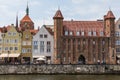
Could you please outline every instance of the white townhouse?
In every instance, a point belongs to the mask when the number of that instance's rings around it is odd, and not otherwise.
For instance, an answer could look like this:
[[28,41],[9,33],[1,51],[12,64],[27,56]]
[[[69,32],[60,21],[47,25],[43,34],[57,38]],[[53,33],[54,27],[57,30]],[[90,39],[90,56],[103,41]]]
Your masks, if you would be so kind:
[[33,62],[42,61],[46,62],[44,63],[52,64],[53,62],[53,55],[54,51],[53,48],[54,44],[53,33],[54,35],[53,30],[53,25],[43,25],[36,34],[36,35],[33,36],[32,45],[33,43],[32,48]]

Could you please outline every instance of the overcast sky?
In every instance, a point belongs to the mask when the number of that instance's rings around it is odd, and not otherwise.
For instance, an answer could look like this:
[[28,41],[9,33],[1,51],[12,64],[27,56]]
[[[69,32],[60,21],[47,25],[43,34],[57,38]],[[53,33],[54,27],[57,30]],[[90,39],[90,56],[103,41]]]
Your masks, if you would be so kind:
[[15,24],[15,22],[17,11],[18,13],[19,21],[23,18],[26,13],[25,12],[27,4],[27,1],[28,1],[29,7],[30,16],[33,21],[35,24],[35,28],[39,27],[37,26],[42,26],[44,24],[53,24],[53,19],[52,19],[59,6],[61,10],[65,20],[72,20],[70,19],[77,20],[93,20],[102,19],[103,17],[107,12],[110,8],[112,10],[116,18],[116,21],[120,16],[120,0],[6,0],[0,0],[0,25],[1,27],[5,25],[9,25],[13,23]]

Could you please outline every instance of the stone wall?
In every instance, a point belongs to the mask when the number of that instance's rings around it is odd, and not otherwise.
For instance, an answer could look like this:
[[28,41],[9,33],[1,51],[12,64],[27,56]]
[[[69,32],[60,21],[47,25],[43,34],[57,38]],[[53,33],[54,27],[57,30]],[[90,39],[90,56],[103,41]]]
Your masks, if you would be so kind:
[[119,74],[120,72],[120,65],[0,65],[0,74]]

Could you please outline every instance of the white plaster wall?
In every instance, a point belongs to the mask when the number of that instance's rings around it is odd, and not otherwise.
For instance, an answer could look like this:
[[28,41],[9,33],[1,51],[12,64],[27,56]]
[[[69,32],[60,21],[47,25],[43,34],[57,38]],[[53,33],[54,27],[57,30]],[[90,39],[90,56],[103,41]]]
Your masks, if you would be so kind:
[[[51,56],[52,63],[53,61],[53,51],[54,53],[53,48],[54,44],[53,35],[52,35],[48,32],[44,26],[43,25],[35,36],[33,36],[33,41],[31,42],[38,41],[38,49],[36,52],[33,48],[33,47],[32,45],[32,50],[33,56]],[[44,47],[45,45],[44,49],[44,51],[42,54],[40,51],[40,41],[44,41]],[[49,53],[47,53],[47,41],[50,41],[51,43],[51,52]],[[42,35],[47,34],[47,38],[42,37],[44,38],[40,38],[40,34],[44,34]]]

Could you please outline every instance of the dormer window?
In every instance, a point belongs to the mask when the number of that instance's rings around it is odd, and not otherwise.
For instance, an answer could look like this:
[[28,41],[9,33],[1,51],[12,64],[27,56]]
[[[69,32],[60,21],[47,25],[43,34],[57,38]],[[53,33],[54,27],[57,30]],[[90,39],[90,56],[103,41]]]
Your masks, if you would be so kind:
[[80,34],[79,30],[78,32],[77,30],[76,35],[79,36]]
[[68,35],[68,31],[65,31],[65,35],[67,36]]
[[70,35],[73,35],[73,33],[74,32],[70,31]]
[[88,33],[88,36],[91,36],[92,34],[92,32],[90,30]]
[[100,36],[103,36],[104,34],[102,30],[100,33]]
[[94,30],[93,35],[94,36],[96,36],[96,32]]
[[81,36],[84,36],[84,31],[82,31],[81,34]]

